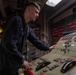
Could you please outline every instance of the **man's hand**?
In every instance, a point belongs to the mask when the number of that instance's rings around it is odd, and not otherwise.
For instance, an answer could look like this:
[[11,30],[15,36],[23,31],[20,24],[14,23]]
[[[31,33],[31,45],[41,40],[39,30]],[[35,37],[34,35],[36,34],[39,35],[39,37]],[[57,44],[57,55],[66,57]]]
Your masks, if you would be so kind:
[[27,62],[29,61],[24,61],[22,65],[27,69],[31,66],[31,63]]
[[52,49],[53,49],[55,45],[52,46],[48,48],[50,49],[48,50],[52,51]]

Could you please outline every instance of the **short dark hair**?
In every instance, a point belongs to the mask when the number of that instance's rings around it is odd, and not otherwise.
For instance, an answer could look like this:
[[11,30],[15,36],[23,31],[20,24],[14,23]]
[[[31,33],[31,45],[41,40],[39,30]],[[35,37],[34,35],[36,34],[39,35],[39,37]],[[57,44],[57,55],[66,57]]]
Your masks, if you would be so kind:
[[32,2],[28,2],[25,6],[24,9],[25,9],[29,6],[35,6],[39,11],[40,9],[40,7],[38,3],[34,2],[30,1]]
[[24,6],[16,9],[19,15],[23,14],[27,7],[30,6],[35,6],[40,12],[40,5],[37,3],[32,1],[27,3],[24,5]]

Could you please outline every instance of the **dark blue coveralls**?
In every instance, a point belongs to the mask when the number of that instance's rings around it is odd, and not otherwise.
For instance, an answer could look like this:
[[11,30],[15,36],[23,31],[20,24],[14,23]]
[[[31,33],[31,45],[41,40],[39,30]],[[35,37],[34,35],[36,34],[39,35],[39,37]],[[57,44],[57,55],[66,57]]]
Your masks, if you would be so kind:
[[[41,50],[43,50],[48,51],[49,49],[49,47],[44,44],[36,37],[31,28],[28,24],[25,23],[23,16],[12,16],[14,17],[10,18],[6,24],[7,27],[6,28],[3,34],[3,35],[0,47],[0,75],[18,75],[16,73],[19,68],[20,68],[22,64],[25,59],[23,57],[23,50],[24,38],[27,38],[35,47]],[[26,39],[25,40],[25,45],[26,43]]]

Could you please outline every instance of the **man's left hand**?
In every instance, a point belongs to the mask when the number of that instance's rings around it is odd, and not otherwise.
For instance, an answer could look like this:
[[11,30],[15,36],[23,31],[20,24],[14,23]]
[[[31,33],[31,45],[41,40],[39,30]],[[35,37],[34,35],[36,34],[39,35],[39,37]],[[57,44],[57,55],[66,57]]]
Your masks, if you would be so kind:
[[56,45],[51,45],[53,46],[49,47],[49,50],[52,51],[52,50],[55,46]]

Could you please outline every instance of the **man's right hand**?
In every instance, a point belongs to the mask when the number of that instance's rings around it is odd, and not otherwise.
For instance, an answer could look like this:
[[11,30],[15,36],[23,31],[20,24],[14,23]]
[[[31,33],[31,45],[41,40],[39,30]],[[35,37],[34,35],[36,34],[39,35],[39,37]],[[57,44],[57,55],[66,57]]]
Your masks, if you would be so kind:
[[31,66],[31,63],[27,62],[29,61],[24,61],[22,65],[27,69]]

